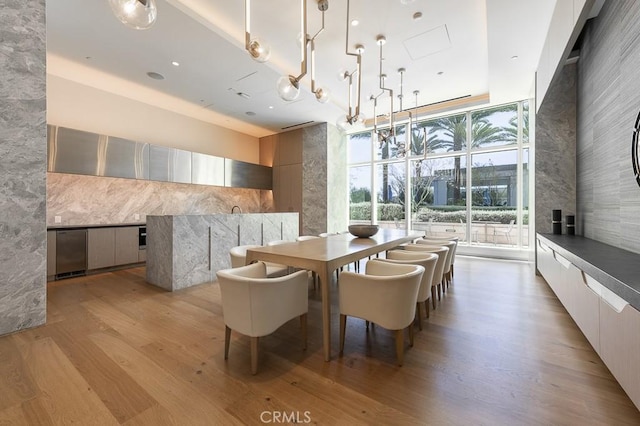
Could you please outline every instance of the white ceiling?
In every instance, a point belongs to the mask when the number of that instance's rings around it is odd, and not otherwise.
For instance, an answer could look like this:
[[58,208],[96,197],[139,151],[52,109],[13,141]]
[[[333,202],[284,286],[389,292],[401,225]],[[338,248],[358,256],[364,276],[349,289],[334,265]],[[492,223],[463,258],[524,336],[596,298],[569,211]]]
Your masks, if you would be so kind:
[[[252,34],[271,44],[271,60],[263,64],[252,61],[244,50],[244,0],[157,0],[158,20],[151,29],[139,31],[124,26],[113,16],[107,0],[66,0],[47,2],[47,38],[48,70],[51,74],[152,104],[258,137],[268,135],[307,122],[335,122],[347,109],[347,84],[337,78],[340,69],[355,70],[355,57],[345,55],[346,0],[329,0],[329,8],[325,15],[325,29],[316,39],[316,83],[330,90],[332,97],[328,104],[317,103],[310,91],[310,74],[303,79],[303,89],[299,100],[287,103],[278,97],[275,87],[278,77],[283,74],[300,75],[299,50],[296,40],[299,33],[299,2],[292,0],[252,0]],[[556,0],[378,0],[351,0],[351,18],[359,18],[360,26],[350,28],[349,50],[357,43],[365,45],[363,60],[362,105],[366,117],[373,117],[373,105],[368,96],[379,94],[379,49],[375,42],[377,34],[385,35],[383,70],[388,76],[385,85],[400,94],[399,68],[405,67],[403,109],[416,106],[415,90],[419,90],[418,106],[465,96],[489,94],[491,103],[496,104],[529,97],[532,92],[535,72]],[[320,29],[321,15],[314,0],[308,0],[308,31],[312,36]],[[388,95],[378,100],[378,115],[390,109]],[[146,72],[156,72],[166,76],[162,81],[150,79]],[[414,12],[422,12],[422,20],[413,20]],[[396,97],[394,111],[401,107]],[[172,66],[171,61],[179,61],[180,67]]]

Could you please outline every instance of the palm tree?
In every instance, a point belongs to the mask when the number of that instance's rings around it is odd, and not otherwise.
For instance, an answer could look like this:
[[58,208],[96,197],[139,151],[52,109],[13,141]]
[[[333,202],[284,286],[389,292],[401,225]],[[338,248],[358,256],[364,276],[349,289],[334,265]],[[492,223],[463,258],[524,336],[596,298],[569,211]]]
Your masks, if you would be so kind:
[[[509,121],[509,125],[503,128],[505,135],[505,140],[513,143],[517,143],[518,129],[518,117],[514,115]],[[529,140],[529,114],[528,105],[525,104],[523,111],[523,126],[522,130],[523,134],[523,141],[528,142]]]
[[[431,131],[439,136],[431,141],[434,148],[445,149],[449,152],[457,152],[462,150],[466,147],[467,133],[467,121],[465,113],[460,115],[449,116],[436,119],[427,123],[431,127]],[[472,118],[472,127],[471,148],[478,148],[484,145],[499,141],[505,139],[506,133],[503,128],[494,126],[488,117],[497,112],[512,110],[514,105],[508,105],[508,106],[485,110],[480,110],[473,113]],[[453,193],[453,201],[455,202],[461,199],[460,189],[462,184],[461,169],[461,160],[458,155],[454,160]]]

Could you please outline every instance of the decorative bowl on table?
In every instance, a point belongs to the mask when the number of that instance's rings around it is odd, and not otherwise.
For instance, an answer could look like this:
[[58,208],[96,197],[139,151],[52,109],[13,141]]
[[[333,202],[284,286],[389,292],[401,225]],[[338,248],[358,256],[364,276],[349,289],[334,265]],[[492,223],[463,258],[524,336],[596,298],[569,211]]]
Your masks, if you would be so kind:
[[367,238],[372,236],[376,234],[379,229],[378,225],[357,224],[359,225],[349,225],[348,229],[351,234],[357,237],[362,238]]

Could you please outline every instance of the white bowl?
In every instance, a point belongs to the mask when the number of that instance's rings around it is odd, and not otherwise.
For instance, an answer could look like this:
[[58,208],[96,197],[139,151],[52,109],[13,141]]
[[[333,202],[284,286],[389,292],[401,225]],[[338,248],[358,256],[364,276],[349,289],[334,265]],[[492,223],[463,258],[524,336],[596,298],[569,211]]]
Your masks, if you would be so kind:
[[367,238],[372,236],[376,234],[379,229],[378,225],[368,225],[363,224],[359,225],[350,225],[348,228],[349,232],[353,235],[360,238]]

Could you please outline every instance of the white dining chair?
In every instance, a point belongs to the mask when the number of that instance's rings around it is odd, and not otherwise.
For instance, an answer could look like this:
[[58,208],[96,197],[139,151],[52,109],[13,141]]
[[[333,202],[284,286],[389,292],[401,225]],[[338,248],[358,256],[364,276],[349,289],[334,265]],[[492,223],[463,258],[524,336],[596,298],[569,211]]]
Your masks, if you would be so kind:
[[217,278],[220,286],[223,315],[225,326],[225,340],[224,359],[228,359],[231,329],[251,338],[251,368],[252,374],[256,374],[258,369],[258,338],[272,333],[284,324],[294,318],[299,317],[301,323],[303,343],[303,349],[306,349],[308,300],[308,293],[307,289],[308,277],[306,271],[299,271],[292,274],[274,278],[267,278],[266,272],[267,268],[263,261],[245,266],[218,271]]
[[404,329],[409,328],[410,345],[413,346],[413,329],[412,324],[415,318],[416,303],[424,268],[418,265],[396,264],[381,261],[376,259],[366,262],[365,273],[361,274],[345,271],[341,275],[339,291],[340,329],[340,354],[344,354],[346,323],[348,317],[356,317],[376,324],[395,332],[396,353],[398,365],[402,366],[404,358]]
[[443,274],[443,289],[442,287],[443,293],[446,291],[446,287],[450,285],[452,276],[451,271],[453,260],[457,245],[457,240],[437,242],[432,242],[428,240],[424,239],[416,240],[416,244],[434,247],[446,246],[449,250],[447,253]]
[[422,278],[418,294],[416,306],[416,320],[420,330],[422,330],[422,312],[421,305],[424,304],[426,316],[428,319],[430,315],[430,310],[429,301],[432,296],[432,291],[431,291],[434,273],[438,258],[437,254],[432,253],[402,250],[389,250],[386,255],[386,259],[380,259],[381,261],[399,264],[413,264],[421,266],[425,269]]
[[449,248],[445,246],[433,246],[421,244],[406,244],[403,249],[410,251],[418,251],[434,253],[438,255],[438,260],[434,272],[434,277],[432,283],[432,306],[435,310],[436,292],[437,294],[437,299],[441,301],[441,297],[444,278],[444,274]]
[[[454,267],[459,239],[456,237],[444,242],[454,242],[453,249],[451,254],[449,276],[447,277],[451,283],[454,275]],[[439,245],[444,241],[430,238],[423,238],[421,244]]]
[[[234,268],[241,267],[246,265],[246,253],[248,249],[263,247],[259,245],[242,245],[240,246],[232,247],[229,252],[231,261],[231,267]],[[288,268],[286,265],[276,264],[278,263],[265,262],[267,269],[267,276],[272,277],[276,277],[286,275],[288,272]]]

